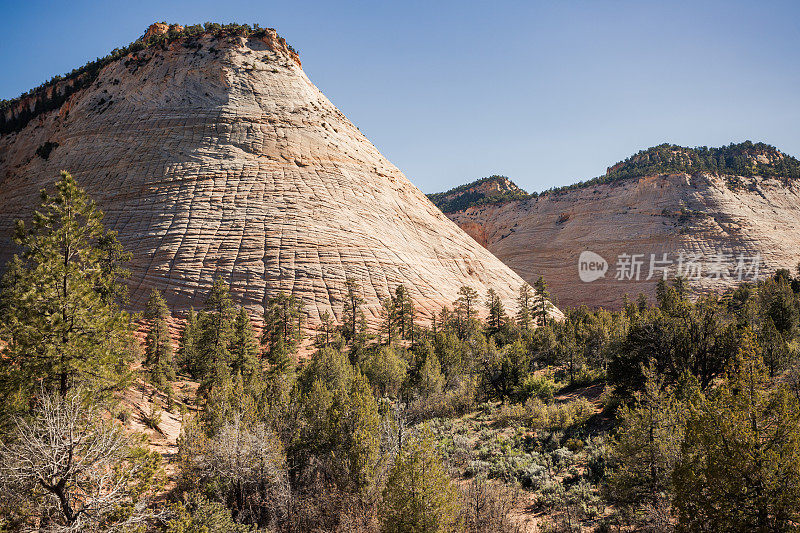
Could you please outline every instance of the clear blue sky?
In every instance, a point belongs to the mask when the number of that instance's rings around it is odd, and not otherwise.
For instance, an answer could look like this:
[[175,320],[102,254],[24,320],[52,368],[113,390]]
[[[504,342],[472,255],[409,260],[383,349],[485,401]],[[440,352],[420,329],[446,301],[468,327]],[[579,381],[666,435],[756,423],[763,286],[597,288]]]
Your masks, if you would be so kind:
[[0,98],[9,98],[138,38],[151,22],[163,20],[187,24],[209,21],[255,23],[275,28],[300,52],[306,74],[423,192],[435,192],[494,173],[507,175],[531,192],[603,174],[607,166],[639,150],[662,142],[715,146],[748,139],[767,142],[800,157],[800,1],[649,2],[645,1],[504,2],[434,1],[370,2],[236,1],[86,1],[56,2],[0,0]]

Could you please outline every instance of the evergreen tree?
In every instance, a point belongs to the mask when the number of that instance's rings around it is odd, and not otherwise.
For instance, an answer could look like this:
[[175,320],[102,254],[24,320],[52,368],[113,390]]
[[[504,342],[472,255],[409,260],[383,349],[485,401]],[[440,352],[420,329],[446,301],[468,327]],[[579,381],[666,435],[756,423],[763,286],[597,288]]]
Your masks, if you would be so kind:
[[613,354],[608,366],[609,382],[615,385],[621,394],[627,395],[636,390],[641,390],[644,383],[642,367],[653,361],[658,372],[665,375],[669,382],[675,383],[686,373],[695,376],[704,390],[710,387],[716,378],[723,373],[729,360],[735,356],[741,333],[738,326],[729,321],[717,295],[709,295],[700,298],[696,303],[678,298],[670,298],[671,304],[663,308],[648,308],[642,311],[631,305],[626,312],[630,325],[624,338]]
[[234,375],[238,373],[245,377],[249,377],[258,369],[259,361],[259,348],[257,344],[248,312],[241,307],[234,320],[233,331],[230,345],[231,363],[231,370]]
[[574,319],[574,315],[570,313],[564,322],[551,324],[551,328],[555,331],[557,340],[556,353],[556,357],[557,361],[566,366],[569,374],[569,383],[574,385],[576,372],[582,368],[585,362],[584,353],[581,346],[579,346],[579,339],[580,321]]
[[532,326],[533,308],[533,301],[534,295],[531,286],[526,283],[523,283],[520,288],[517,300],[518,306],[517,323],[524,332],[530,330]]
[[778,272],[773,279],[766,280],[759,288],[759,305],[762,315],[769,318],[773,322],[774,326],[786,339],[790,338],[795,334],[800,317],[798,313],[797,302],[790,285],[788,271],[784,270]]
[[346,279],[346,294],[344,304],[343,312],[342,335],[347,342],[351,344],[361,343],[365,341],[366,329],[360,326],[365,326],[366,322],[362,307],[364,301],[360,294],[360,288],[357,282],[351,279]]
[[168,329],[167,320],[170,315],[169,310],[159,290],[153,290],[147,302],[144,317],[148,323],[148,331],[145,341],[145,365],[149,367],[153,382],[162,388],[167,380],[171,380],[175,378],[172,341]]
[[382,299],[380,312],[381,326],[381,336],[385,335],[386,339],[386,344],[390,344],[397,338],[398,328],[398,322],[395,304],[393,297],[390,295],[389,297]]
[[447,473],[443,465],[430,430],[424,427],[422,434],[404,443],[389,473],[383,494],[382,532],[387,533],[449,533],[459,531],[459,506],[457,489]]
[[447,306],[443,306],[440,312],[439,317],[439,331],[453,331],[455,326],[452,312]]
[[199,332],[197,346],[198,368],[201,385],[198,392],[202,395],[207,395],[214,387],[227,381],[230,376],[230,368],[231,358],[230,347],[233,336],[234,309],[227,284],[220,279],[216,278],[204,305],[204,309],[198,316],[198,328]]
[[800,403],[782,385],[770,389],[766,371],[753,334],[748,329],[742,337],[739,352],[729,368],[726,380],[706,397],[701,397],[690,411],[681,459],[674,471],[675,499],[679,531],[792,531],[800,519]]
[[758,336],[758,340],[759,344],[762,348],[763,359],[769,371],[770,377],[775,377],[779,372],[788,366],[790,355],[789,351],[783,337],[778,331],[770,317],[767,316],[763,318],[761,330]]
[[481,374],[481,388],[485,396],[490,399],[498,399],[503,402],[516,396],[524,379],[530,372],[530,357],[524,345],[519,341],[511,344],[500,350],[497,349],[493,339],[489,338],[487,351],[483,361],[483,370]]
[[422,362],[429,352],[435,352],[439,361],[443,373],[449,378],[468,373],[467,364],[465,364],[465,351],[462,342],[452,330],[440,331],[430,341],[417,344],[416,350],[419,358]]
[[43,191],[41,205],[35,213],[31,229],[18,221],[14,239],[23,251],[10,261],[4,278],[0,310],[2,317],[3,361],[0,378],[4,395],[30,393],[32,383],[39,382],[49,391],[56,391],[63,397],[76,385],[94,394],[119,390],[128,383],[132,341],[128,315],[120,310],[113,296],[121,293],[118,262],[127,258],[124,254],[117,254],[110,265],[108,249],[119,250],[113,234],[105,232],[102,223],[103,214],[69,173],[63,172],[52,196]]
[[192,377],[196,378],[200,376],[200,371],[198,351],[199,339],[199,327],[197,315],[192,308],[188,315],[179,339],[179,343],[178,356],[179,356],[178,367],[182,370],[189,373]]
[[488,311],[488,327],[494,332],[498,331],[502,326],[506,319],[505,310],[502,301],[494,289],[489,288],[487,294],[487,298],[485,303]]
[[426,353],[419,371],[418,381],[421,394],[426,397],[440,393],[444,389],[445,379],[441,369],[441,364],[434,350],[430,350]]
[[370,388],[368,380],[360,372],[356,371],[348,392],[348,398],[344,416],[340,421],[340,427],[338,431],[338,439],[342,444],[346,461],[346,474],[347,486],[354,491],[364,491],[372,485],[375,479],[376,468],[379,457],[381,422],[376,402]]
[[476,312],[475,308],[477,304],[479,296],[476,290],[467,286],[462,286],[458,292],[459,298],[454,302],[454,306],[459,334],[461,338],[466,337],[468,332],[472,329]]
[[547,288],[547,284],[542,276],[540,276],[535,283],[533,287],[535,291],[533,315],[537,323],[542,326],[547,326],[549,313],[553,306],[550,301],[550,294]]
[[318,328],[318,332],[315,339],[315,345],[319,348],[329,345],[333,342],[336,334],[336,327],[333,319],[328,311],[324,311],[320,317],[320,324]]
[[411,339],[413,335],[414,313],[414,308],[413,303],[404,285],[401,284],[396,287],[393,303],[396,320],[399,333],[401,339]]
[[264,329],[262,335],[262,343],[269,352],[277,345],[279,340],[282,342],[284,350],[293,355],[298,349],[302,340],[303,312],[303,304],[301,300],[292,295],[285,294],[282,290],[274,297],[267,300],[264,316]]
[[611,502],[625,509],[631,510],[633,515],[640,517],[641,525],[648,525],[653,530],[666,529],[671,518],[670,507],[673,489],[671,476],[673,469],[680,459],[680,450],[685,428],[685,406],[677,400],[651,366],[645,369],[647,380],[643,391],[637,394],[633,406],[623,406],[619,415],[621,425],[612,446],[612,459],[615,465],[607,486],[607,494]]
[[300,403],[301,424],[298,437],[290,452],[299,465],[308,465],[297,470],[300,477],[321,475],[341,490],[349,492],[361,492],[373,484],[376,466],[379,459],[380,434],[381,426],[377,405],[366,378],[351,365],[343,353],[328,347],[318,351],[303,371],[298,385],[302,393]]
[[373,387],[382,396],[396,397],[407,376],[408,364],[398,352],[400,349],[393,345],[389,345],[370,350],[360,365],[362,371]]
[[267,352],[266,357],[267,361],[270,365],[269,373],[274,376],[281,375],[287,375],[292,373],[294,369],[294,355],[286,346],[282,336],[279,336],[276,341]]
[[455,303],[455,307],[458,313],[460,313],[463,320],[468,321],[474,317],[476,303],[478,299],[478,293],[473,288],[466,286],[462,286],[458,292],[459,297]]

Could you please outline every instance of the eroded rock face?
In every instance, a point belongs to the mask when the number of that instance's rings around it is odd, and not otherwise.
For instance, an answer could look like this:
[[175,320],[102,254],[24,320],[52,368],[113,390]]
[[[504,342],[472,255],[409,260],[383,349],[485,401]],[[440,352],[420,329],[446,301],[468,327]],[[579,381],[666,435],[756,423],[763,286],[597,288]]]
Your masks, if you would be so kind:
[[[229,282],[236,300],[260,315],[266,298],[284,290],[304,299],[312,325],[325,310],[340,318],[346,277],[360,282],[370,320],[377,319],[381,299],[402,282],[424,315],[455,301],[459,287],[468,284],[483,294],[493,287],[514,311],[513,298],[523,280],[455,225],[396,169],[305,76],[295,52],[274,34],[261,38],[201,36],[191,43],[174,42],[166,48],[151,47],[105,66],[92,86],[74,93],[59,109],[34,117],[21,131],[0,136],[0,260],[3,264],[14,251],[9,239],[14,219],[31,215],[40,188],[51,186],[62,169],[70,171],[105,211],[105,223],[132,254],[131,307],[142,309],[152,288],[161,289],[175,314],[200,306],[216,275]],[[47,142],[52,147],[46,159],[35,152]]]
[[[649,280],[651,253],[660,262],[666,252],[670,275],[676,274],[681,251],[684,255],[684,275],[695,275],[686,270],[692,253],[701,256],[702,271],[693,286],[701,291],[721,290],[738,282],[738,257],[743,256],[745,268],[752,266],[752,258],[759,255],[761,276],[780,268],[793,269],[800,259],[800,187],[796,181],[755,178],[724,178],[706,173],[657,175],[575,189],[556,195],[548,195],[497,205],[475,206],[448,216],[530,283],[543,274],[558,305],[568,307],[581,305],[619,307],[626,293],[635,298],[639,291],[653,297],[657,280],[664,272],[657,269]],[[586,283],[579,276],[579,256],[584,251],[596,252],[609,263],[605,277]],[[640,280],[616,279],[621,270],[628,272],[627,267],[617,268],[621,254],[641,254]],[[713,273],[716,263],[728,264],[728,272]],[[742,278],[751,278],[745,269]]]
[[[169,30],[169,24],[163,23],[155,23],[150,25],[142,38],[145,41],[154,36],[167,34]],[[182,26],[176,26],[176,30],[180,31],[183,29]]]

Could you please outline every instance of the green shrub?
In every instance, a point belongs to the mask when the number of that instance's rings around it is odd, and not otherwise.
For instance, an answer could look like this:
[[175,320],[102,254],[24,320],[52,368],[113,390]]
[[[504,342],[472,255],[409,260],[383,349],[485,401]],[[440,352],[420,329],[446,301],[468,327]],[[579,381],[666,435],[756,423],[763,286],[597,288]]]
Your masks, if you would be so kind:
[[233,521],[230,511],[221,503],[211,501],[199,494],[190,493],[184,502],[173,505],[171,509],[173,517],[167,524],[167,533],[243,533],[252,530],[246,526],[237,524]]
[[541,375],[530,375],[523,380],[519,393],[519,401],[525,401],[533,397],[537,398],[545,402],[551,401],[553,397],[555,389],[555,383],[548,377]]

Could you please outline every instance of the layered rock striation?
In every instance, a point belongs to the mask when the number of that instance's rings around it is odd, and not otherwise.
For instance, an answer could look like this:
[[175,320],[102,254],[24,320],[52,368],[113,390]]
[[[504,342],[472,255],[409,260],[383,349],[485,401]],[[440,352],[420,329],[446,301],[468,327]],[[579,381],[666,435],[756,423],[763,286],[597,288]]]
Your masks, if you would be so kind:
[[[259,315],[267,298],[282,290],[303,299],[312,325],[325,310],[340,318],[346,278],[359,282],[369,320],[378,319],[381,299],[403,283],[419,309],[425,316],[453,302],[461,285],[471,286],[483,294],[490,288],[496,289],[513,313],[513,298],[523,280],[441,213],[308,79],[294,50],[272,30],[235,34],[205,31],[181,37],[182,27],[150,27],[148,39],[170,32],[172,37],[124,54],[99,68],[88,85],[84,82],[55,108],[36,113],[36,93],[4,109],[6,129],[0,140],[0,263],[15,252],[9,238],[14,220],[30,216],[41,188],[51,186],[61,169],[70,171],[105,211],[105,223],[133,255],[129,282],[132,308],[141,310],[151,289],[160,289],[177,315],[201,304],[215,277],[228,281],[235,299]],[[25,116],[15,114],[14,109],[27,109]]]
[[[654,156],[645,152],[610,168],[607,175],[593,181],[513,201],[479,202],[447,215],[530,283],[543,275],[550,287],[557,305],[573,307],[579,305],[620,307],[626,294],[634,298],[641,292],[653,297],[658,278],[684,275],[698,291],[718,291],[782,268],[794,269],[800,259],[800,182],[795,177],[797,161],[773,149],[760,148],[740,156],[739,166],[741,175],[712,171],[701,164],[685,164],[684,170],[658,162],[659,167],[652,167]],[[581,253],[588,251],[598,254],[607,264],[606,274],[591,281],[583,281],[579,268]],[[696,153],[670,148],[669,153],[688,159]]]

